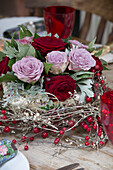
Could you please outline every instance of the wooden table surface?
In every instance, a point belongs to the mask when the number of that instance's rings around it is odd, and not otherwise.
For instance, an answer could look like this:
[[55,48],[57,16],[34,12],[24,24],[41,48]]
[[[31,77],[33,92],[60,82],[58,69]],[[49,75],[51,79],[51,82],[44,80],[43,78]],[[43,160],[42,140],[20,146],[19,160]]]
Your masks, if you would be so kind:
[[[83,168],[86,170],[112,170],[113,168],[113,145],[109,142],[102,148],[100,150],[96,151],[97,150],[81,149],[68,149],[58,155],[54,155],[57,149],[51,142],[50,144],[50,139],[44,139],[40,141],[41,140],[37,138],[30,144],[29,145],[29,150],[27,151],[26,152],[23,148],[25,144],[19,145],[17,145],[17,147],[27,158],[30,164],[31,170],[56,170],[56,169],[69,164],[74,163],[78,163],[81,165],[79,166]],[[112,70],[108,71],[104,71],[103,74],[104,75],[106,76],[109,87],[113,89],[113,64],[108,65],[108,67]],[[11,136],[7,136],[8,139],[12,139],[15,137]],[[3,136],[2,137],[1,135],[0,140],[5,138]],[[1,45],[3,45],[3,41],[0,41]]]

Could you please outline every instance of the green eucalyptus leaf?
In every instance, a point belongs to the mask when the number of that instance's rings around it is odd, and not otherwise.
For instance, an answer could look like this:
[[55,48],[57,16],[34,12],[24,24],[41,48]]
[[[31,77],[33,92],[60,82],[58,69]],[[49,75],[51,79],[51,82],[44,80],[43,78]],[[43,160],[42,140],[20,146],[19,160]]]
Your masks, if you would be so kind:
[[32,33],[25,27],[21,25],[17,25],[20,27],[19,38],[20,39],[22,39],[27,36],[30,37],[32,36]]
[[48,75],[48,73],[49,69],[55,64],[53,64],[43,62],[44,66],[45,73]]

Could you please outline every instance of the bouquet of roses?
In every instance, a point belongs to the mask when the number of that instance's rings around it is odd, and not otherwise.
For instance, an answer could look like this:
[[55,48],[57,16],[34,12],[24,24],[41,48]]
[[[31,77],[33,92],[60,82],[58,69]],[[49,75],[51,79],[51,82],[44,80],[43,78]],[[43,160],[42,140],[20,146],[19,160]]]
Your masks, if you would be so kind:
[[[91,53],[94,49],[95,38],[88,46],[82,44],[76,40],[60,39],[58,35],[52,36],[49,34],[41,37],[36,34],[32,35],[32,33],[24,27],[20,26],[19,40],[16,41],[12,36],[11,42],[5,40],[4,49],[0,54],[0,82],[10,82],[10,88],[8,88],[4,94],[3,103],[6,102],[3,109],[1,109],[1,119],[0,124],[1,132],[7,133],[16,129],[22,132],[21,141],[28,142],[28,140],[32,141],[36,135],[41,135],[45,139],[51,132],[58,136],[54,139],[54,144],[58,144],[65,134],[71,130],[75,130],[80,125],[88,134],[88,136],[80,138],[77,137],[74,141],[77,147],[89,146],[93,148],[97,148],[105,143],[106,140],[105,135],[100,118],[100,110],[99,108],[100,96],[106,89],[106,85],[102,72],[102,70],[107,68],[102,65],[104,61],[98,58],[102,52],[101,50],[93,55]],[[15,105],[10,107],[9,103],[10,99]],[[34,95],[34,98],[29,98],[29,94]],[[22,96],[18,94],[22,90]],[[48,97],[50,96],[54,97],[51,99]],[[30,104],[34,104],[32,108]],[[13,140],[14,144],[17,140]],[[15,93],[17,97],[15,100]],[[6,114],[3,117],[2,114]]]
[[59,101],[64,101],[72,96],[75,92],[75,91],[81,94],[80,98],[80,102],[90,101],[94,96],[94,78],[98,84],[99,78],[102,73],[103,68],[100,60],[98,57],[102,52],[102,50],[95,54],[96,55],[91,55],[91,53],[94,49],[93,47],[95,40],[92,41],[88,46],[82,44],[76,40],[70,40],[66,39],[64,40],[59,38],[58,35],[52,36],[50,34],[45,36],[40,37],[40,36],[36,34],[32,35],[32,33],[24,27],[20,25],[20,32],[19,37],[20,39],[16,41],[13,37],[10,42],[5,40],[4,46],[4,50],[0,54],[0,82],[7,82],[12,81],[22,83],[24,82],[25,88],[29,89],[32,85],[36,84],[38,86],[41,78],[44,77],[43,87],[45,91],[50,93],[56,96]]

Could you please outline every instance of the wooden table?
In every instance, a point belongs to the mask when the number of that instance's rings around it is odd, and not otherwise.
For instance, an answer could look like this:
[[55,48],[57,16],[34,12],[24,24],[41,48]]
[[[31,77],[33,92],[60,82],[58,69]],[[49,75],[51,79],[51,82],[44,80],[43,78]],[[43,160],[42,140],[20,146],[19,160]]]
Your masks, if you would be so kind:
[[[25,144],[19,145],[17,145],[17,147],[27,158],[30,164],[31,170],[56,170],[56,169],[69,164],[74,163],[78,163],[81,165],[79,166],[86,169],[84,170],[112,170],[113,168],[113,145],[109,142],[101,149],[97,151],[96,150],[82,149],[74,150],[76,149],[70,149],[66,150],[61,154],[53,156],[57,149],[51,142],[50,144],[50,139],[44,139],[40,141],[39,137],[30,144],[29,145],[29,149],[30,150],[26,151],[23,149]],[[107,66],[112,70],[108,71],[104,71],[103,74],[104,75],[106,76],[109,87],[113,89],[113,64]],[[11,136],[7,136],[8,139],[12,139],[15,137]],[[1,136],[0,139],[2,139],[5,137]],[[1,41],[0,41],[2,46],[3,42]]]

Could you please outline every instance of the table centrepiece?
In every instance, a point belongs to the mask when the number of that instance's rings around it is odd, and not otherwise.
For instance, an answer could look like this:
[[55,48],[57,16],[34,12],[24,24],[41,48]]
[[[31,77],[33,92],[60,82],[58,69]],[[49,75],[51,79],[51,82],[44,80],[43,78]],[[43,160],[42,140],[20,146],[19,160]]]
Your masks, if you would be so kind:
[[105,134],[101,121],[100,114],[100,97],[106,90],[106,84],[104,76],[102,74],[102,70],[107,68],[102,64],[105,62],[97,57],[103,52],[101,50],[93,55],[90,54],[94,50],[93,46],[96,40],[94,40],[87,46],[82,44],[76,40],[60,39],[58,35],[52,36],[49,34],[41,37],[36,34],[32,35],[32,33],[24,27],[20,26],[19,40],[11,39],[11,42],[7,41],[4,42],[4,50],[0,54],[0,82],[2,82],[4,94],[2,100],[0,101],[2,106],[0,112],[0,126],[1,134],[20,134],[20,140],[13,139],[13,143],[20,142],[25,142],[24,150],[28,150],[28,146],[26,143],[33,140],[38,137],[41,138],[46,138],[52,136],[51,143],[57,145],[61,145],[65,147],[72,147],[79,148],[88,147],[96,149],[102,146],[106,143],[107,137]]

